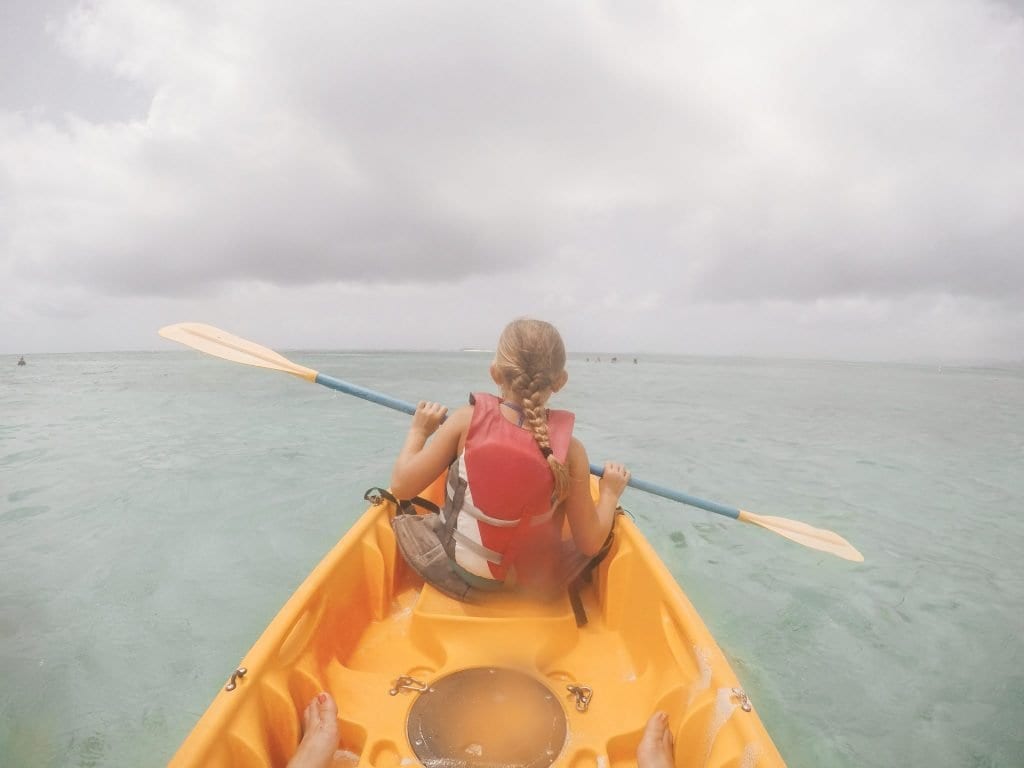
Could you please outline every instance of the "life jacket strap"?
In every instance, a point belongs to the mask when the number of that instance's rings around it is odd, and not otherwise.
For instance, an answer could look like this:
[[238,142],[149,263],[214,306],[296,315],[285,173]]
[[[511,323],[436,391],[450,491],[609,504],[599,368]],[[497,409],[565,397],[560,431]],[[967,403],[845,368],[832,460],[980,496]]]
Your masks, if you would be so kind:
[[502,554],[488,548],[466,536],[456,529],[452,531],[453,538],[468,549],[479,556],[496,565],[500,566],[505,558]]
[[364,494],[364,499],[376,505],[386,500],[396,506],[396,514],[416,514],[415,507],[419,507],[429,512],[438,513],[441,509],[431,501],[418,496],[407,499],[399,499],[388,490],[378,487],[371,487]]

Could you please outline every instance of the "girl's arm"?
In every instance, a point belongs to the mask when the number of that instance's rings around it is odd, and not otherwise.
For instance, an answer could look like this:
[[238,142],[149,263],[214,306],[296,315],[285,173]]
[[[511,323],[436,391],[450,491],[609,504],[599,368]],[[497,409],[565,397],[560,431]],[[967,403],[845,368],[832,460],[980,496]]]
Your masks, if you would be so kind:
[[629,479],[629,472],[621,464],[606,462],[604,475],[600,481],[599,499],[595,506],[590,491],[590,470],[588,456],[582,444],[574,437],[571,441],[567,458],[570,476],[570,489],[564,505],[575,545],[585,555],[593,556],[599,552],[611,530],[618,501]]
[[[473,408],[469,406],[458,409],[442,424],[447,408],[439,404],[422,401],[418,404],[404,444],[395,462],[391,480],[391,491],[398,498],[407,499],[417,495],[433,482],[456,457],[463,437],[468,430]],[[436,436],[427,444],[428,438],[436,431]]]

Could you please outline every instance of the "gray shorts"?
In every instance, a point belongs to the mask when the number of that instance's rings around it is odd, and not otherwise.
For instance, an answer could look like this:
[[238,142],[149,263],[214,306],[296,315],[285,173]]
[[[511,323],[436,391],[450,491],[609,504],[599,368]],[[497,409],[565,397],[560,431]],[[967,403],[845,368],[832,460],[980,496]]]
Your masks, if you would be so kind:
[[398,514],[391,520],[398,547],[404,559],[425,581],[446,594],[460,601],[477,602],[481,597],[480,590],[475,589],[458,575],[454,570],[441,538],[444,534],[444,525],[437,513],[432,512],[427,514]]
[[[487,593],[503,587],[498,581],[495,586],[472,585],[458,573],[458,567],[454,566],[445,547],[444,537],[448,534],[439,515],[433,512],[425,514],[398,514],[391,520],[399,550],[407,563],[427,582],[449,596],[464,602],[480,602],[486,599]],[[581,575],[595,558],[581,554],[570,540],[563,543],[563,552],[559,562],[559,572],[551,590],[537,597],[549,598],[562,594],[567,587]],[[605,553],[603,549],[597,560]]]

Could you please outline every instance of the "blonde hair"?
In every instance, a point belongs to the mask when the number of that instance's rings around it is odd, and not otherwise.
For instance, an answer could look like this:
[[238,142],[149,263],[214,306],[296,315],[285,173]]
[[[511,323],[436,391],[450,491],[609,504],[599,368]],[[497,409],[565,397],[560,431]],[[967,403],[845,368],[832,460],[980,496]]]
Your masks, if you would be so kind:
[[569,469],[556,458],[551,449],[545,406],[544,392],[549,393],[564,370],[566,359],[564,344],[557,330],[550,323],[529,318],[519,318],[508,324],[501,334],[495,358],[495,365],[512,393],[521,399],[526,424],[546,458],[554,479],[554,499],[560,503],[569,493]]

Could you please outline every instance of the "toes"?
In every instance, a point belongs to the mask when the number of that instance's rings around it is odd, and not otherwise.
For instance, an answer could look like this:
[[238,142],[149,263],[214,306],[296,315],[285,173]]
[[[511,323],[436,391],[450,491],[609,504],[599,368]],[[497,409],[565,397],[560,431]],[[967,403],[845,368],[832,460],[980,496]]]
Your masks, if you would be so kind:
[[317,706],[317,700],[315,696],[307,706],[303,713],[303,733],[307,733],[319,718],[319,714]]
[[303,714],[304,733],[313,730],[314,728],[327,726],[335,722],[337,715],[337,705],[328,692],[321,692],[311,700]]
[[637,748],[637,761],[639,768],[673,768],[673,738],[669,727],[667,714],[663,712],[656,712],[649,718]]
[[326,692],[322,692],[316,697],[314,701],[317,707],[321,721],[332,722],[337,719],[337,706],[330,694]]
[[642,739],[642,742],[648,743],[654,745],[661,741],[667,737],[671,742],[671,735],[667,728],[668,717],[664,712],[656,712],[647,722]]

